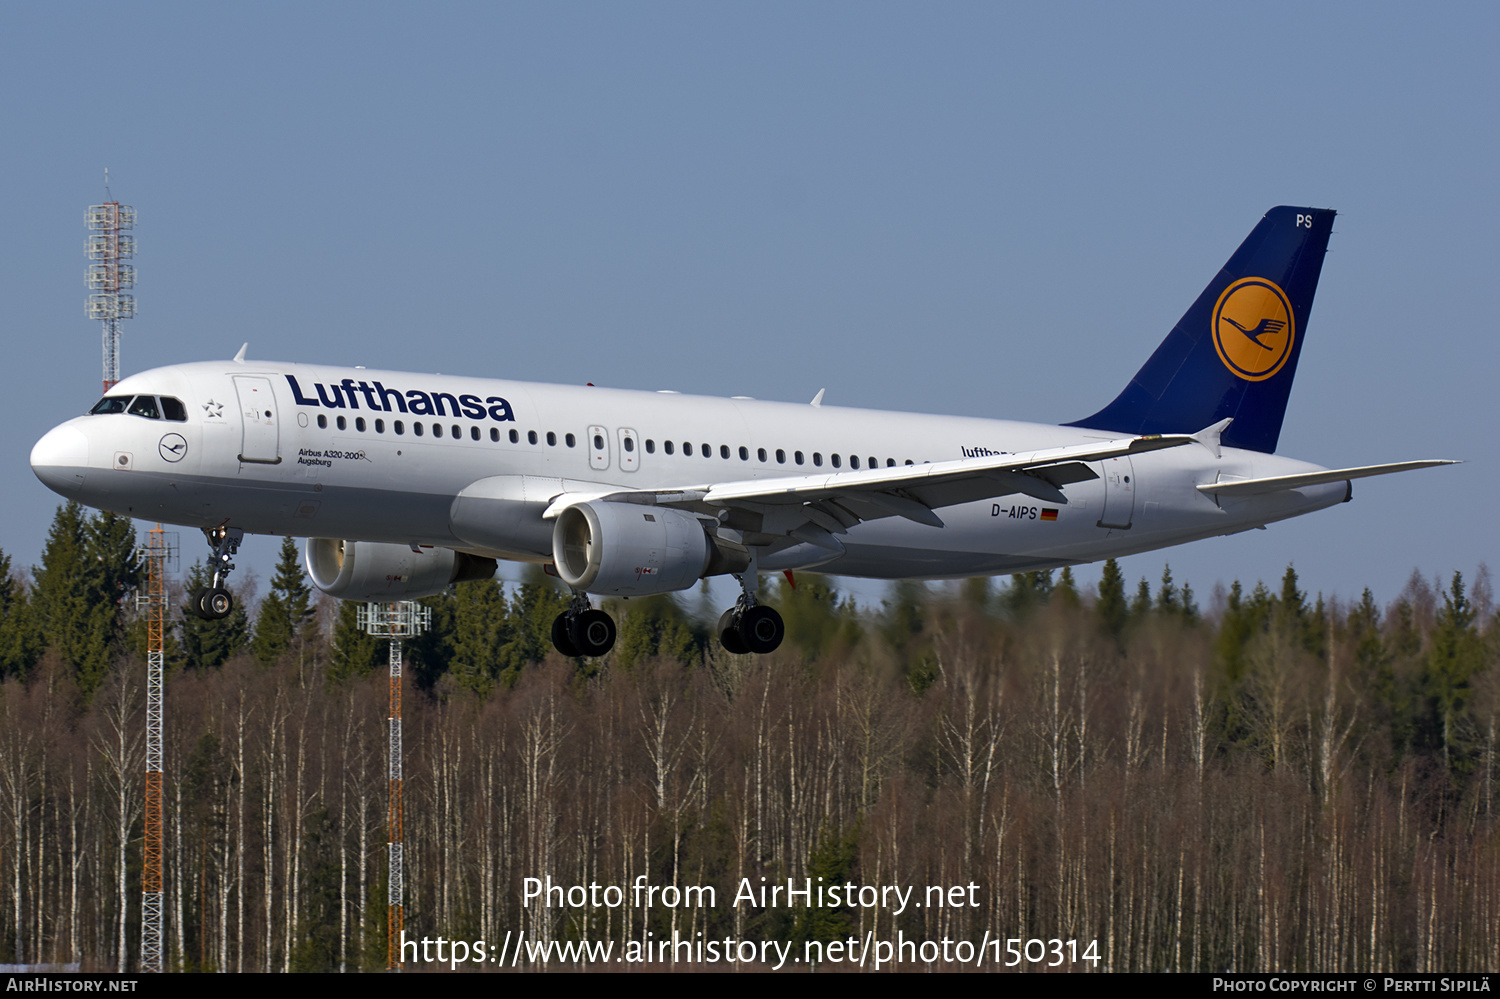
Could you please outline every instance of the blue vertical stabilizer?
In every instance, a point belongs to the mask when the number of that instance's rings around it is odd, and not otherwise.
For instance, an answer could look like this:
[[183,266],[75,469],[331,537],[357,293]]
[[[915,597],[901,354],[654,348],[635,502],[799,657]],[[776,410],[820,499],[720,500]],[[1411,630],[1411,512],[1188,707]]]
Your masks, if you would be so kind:
[[1223,445],[1270,453],[1275,451],[1334,217],[1335,211],[1281,206],[1268,212],[1117,398],[1097,414],[1066,425],[1130,434],[1192,433],[1230,416],[1234,420],[1221,437]]

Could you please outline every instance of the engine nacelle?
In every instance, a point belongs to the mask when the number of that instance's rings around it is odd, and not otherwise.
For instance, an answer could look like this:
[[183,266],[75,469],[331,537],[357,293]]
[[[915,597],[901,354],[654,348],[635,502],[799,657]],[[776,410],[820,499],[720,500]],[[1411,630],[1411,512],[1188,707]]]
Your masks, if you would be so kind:
[[362,601],[392,601],[430,596],[440,592],[452,583],[493,577],[497,567],[497,561],[441,548],[424,548],[415,553],[410,547],[396,544],[309,538],[305,550],[306,567],[313,583],[322,591],[340,599]]
[[571,587],[591,593],[630,596],[666,593],[689,588],[707,572],[713,547],[697,517],[674,509],[629,503],[593,502],[570,506],[557,516],[553,532],[554,561],[560,577]]

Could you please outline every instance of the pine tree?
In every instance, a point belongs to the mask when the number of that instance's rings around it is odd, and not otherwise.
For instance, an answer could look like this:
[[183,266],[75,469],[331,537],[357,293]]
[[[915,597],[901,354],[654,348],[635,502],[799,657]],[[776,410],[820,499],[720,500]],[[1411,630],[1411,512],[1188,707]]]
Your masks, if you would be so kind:
[[1156,610],[1163,615],[1174,616],[1180,613],[1181,609],[1179,598],[1179,592],[1174,584],[1169,564],[1165,564],[1160,587],[1156,599]]
[[966,579],[961,583],[961,599],[964,604],[980,614],[989,614],[993,597],[992,581],[991,577],[979,576]]
[[[886,642],[897,650],[907,650],[919,641],[925,628],[925,608],[928,601],[927,586],[920,581],[899,580],[892,583],[889,598],[883,602],[884,613],[880,629]],[[797,620],[795,641],[810,658],[827,648],[826,634],[833,630],[832,621],[826,629],[813,624],[816,613],[826,614],[831,619],[836,613],[837,597],[822,577],[814,581],[805,582],[799,586],[798,597],[784,603],[783,613],[795,607],[794,615]],[[792,637],[792,622],[788,619],[788,638]],[[811,629],[824,633],[815,637]],[[826,595],[826,600],[816,599]]]
[[[806,659],[814,660],[838,645],[847,643],[853,634],[846,608],[828,577],[807,573],[798,574],[795,589],[783,578],[779,582],[774,601],[785,622],[787,644],[800,650]],[[890,600],[884,603],[888,614],[880,623],[880,629],[897,647],[908,647],[917,640],[924,627],[922,616],[926,593],[924,584],[912,582],[904,589],[900,584],[894,585]]]
[[71,502],[58,507],[43,552],[41,566],[32,569],[36,581],[35,602],[49,645],[71,664],[81,652],[85,640],[77,634],[88,610],[88,595],[85,580],[85,525],[81,506]]
[[340,887],[340,871],[336,846],[340,834],[326,804],[318,804],[307,816],[303,823],[302,882],[298,885],[300,917],[291,959],[291,970],[298,973],[335,971],[338,967],[340,921],[339,917]]
[[80,688],[87,696],[93,692],[122,648],[124,620],[121,611],[138,583],[140,574],[134,531],[130,520],[109,512],[87,520],[76,502],[58,508],[44,551],[42,567],[33,570],[37,579],[36,602],[40,623],[48,643],[75,671]]
[[1132,619],[1139,621],[1149,616],[1153,605],[1151,590],[1148,582],[1143,576],[1138,585],[1136,593],[1130,604],[1130,615]]
[[1455,571],[1449,590],[1443,594],[1443,606],[1438,612],[1427,657],[1423,686],[1427,707],[1425,742],[1441,749],[1446,764],[1455,775],[1467,768],[1468,761],[1454,755],[1461,750],[1458,725],[1472,694],[1471,679],[1483,666],[1483,645],[1475,625],[1474,611],[1466,596],[1461,574]]
[[570,598],[555,579],[548,577],[540,567],[531,567],[526,580],[516,590],[510,602],[510,610],[513,626],[499,662],[501,671],[518,671],[543,660],[552,651],[551,630],[555,617],[567,609]]
[[1052,590],[1052,600],[1071,609],[1075,609],[1081,605],[1080,598],[1075,580],[1070,567],[1064,567],[1057,581]]
[[1014,618],[1019,619],[1047,604],[1050,599],[1053,584],[1051,570],[1044,570],[1011,575],[1011,584],[1002,595],[1002,601],[1006,609]]
[[1128,611],[1126,602],[1123,575],[1116,560],[1112,558],[1105,562],[1095,608],[1101,623],[1107,632],[1118,639],[1123,633],[1128,617]]
[[330,682],[340,682],[347,679],[363,677],[388,663],[388,647],[385,640],[373,637],[358,626],[359,601],[340,600],[333,631],[333,645],[328,677]]
[[310,603],[310,589],[306,584],[304,570],[294,542],[290,537],[283,539],[280,556],[268,595],[262,603],[251,645],[253,652],[262,663],[269,665],[309,637],[308,631],[313,622],[313,610]]
[[655,656],[664,656],[684,665],[693,664],[701,658],[700,636],[696,635],[673,594],[663,594],[630,600],[623,609],[615,652],[617,665],[627,670],[643,659]]
[[0,680],[10,675],[24,678],[40,657],[45,645],[41,632],[37,628],[32,604],[22,583],[11,574],[11,558],[0,551]]
[[1189,584],[1183,584],[1180,593],[1180,613],[1185,623],[1195,625],[1201,621],[1201,613],[1195,601],[1193,590]]
[[1238,683],[1244,674],[1244,652],[1253,630],[1253,620],[1246,607],[1240,582],[1236,579],[1231,586],[1215,643],[1215,651],[1231,685]]
[[[811,883],[817,885],[839,885],[858,881],[856,874],[859,854],[857,829],[845,834],[825,826],[808,857],[807,873]],[[837,906],[808,905],[800,909],[792,936],[795,943],[804,944],[811,941],[830,942],[844,939],[853,933],[855,915],[853,907],[847,904]]]
[[448,667],[450,675],[460,684],[484,696],[492,690],[497,680],[508,685],[514,682],[515,670],[504,670],[504,650],[512,636],[513,627],[509,607],[501,587],[493,578],[459,583],[453,588],[454,616],[453,647]]

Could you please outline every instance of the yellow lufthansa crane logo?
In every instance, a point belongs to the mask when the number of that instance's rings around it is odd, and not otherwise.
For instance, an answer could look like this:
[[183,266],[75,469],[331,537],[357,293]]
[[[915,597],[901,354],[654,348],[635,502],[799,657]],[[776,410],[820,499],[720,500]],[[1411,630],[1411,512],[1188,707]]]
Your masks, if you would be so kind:
[[1276,374],[1290,357],[1295,335],[1295,320],[1289,301],[1281,288],[1272,281],[1256,276],[1235,281],[1222,293],[1213,311],[1212,330],[1216,349],[1223,363],[1240,378],[1251,381],[1265,380]]

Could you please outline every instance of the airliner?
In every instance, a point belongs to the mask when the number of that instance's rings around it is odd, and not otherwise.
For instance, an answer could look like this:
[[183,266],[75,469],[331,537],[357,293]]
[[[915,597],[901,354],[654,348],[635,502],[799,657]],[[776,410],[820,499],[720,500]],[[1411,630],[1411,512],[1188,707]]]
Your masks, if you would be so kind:
[[589,597],[671,593],[713,575],[735,575],[743,592],[717,623],[720,641],[730,653],[768,653],[785,634],[780,614],[757,598],[760,574],[803,569],[868,578],[949,578],[1040,570],[1105,559],[1252,529],[1350,500],[1353,479],[1448,463],[1433,459],[1333,470],[1274,454],[1336,212],[1280,206],[1267,213],[1116,399],[1093,415],[1062,426],[864,410],[811,403],[792,403],[250,360],[244,346],[233,359],[162,367],[122,379],[90,411],[47,432],[30,454],[40,481],[70,500],[121,514],[202,529],[212,550],[213,582],[190,595],[188,611],[206,619],[223,619],[234,605],[225,583],[245,533],[306,537],[306,568],[316,587],[343,600],[390,601],[430,596],[459,581],[492,578],[499,559],[543,564],[572,590],[572,601],[553,624],[552,641],[565,656],[603,656],[614,644],[616,625]]

